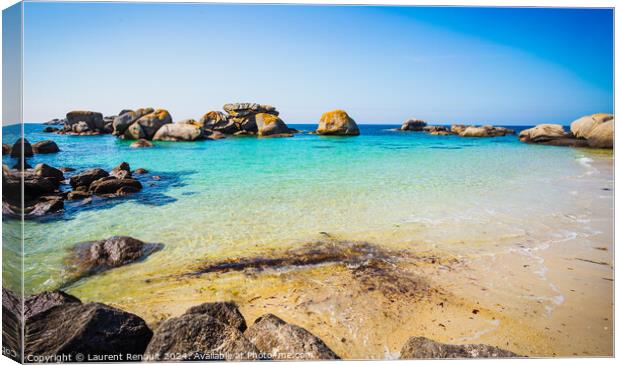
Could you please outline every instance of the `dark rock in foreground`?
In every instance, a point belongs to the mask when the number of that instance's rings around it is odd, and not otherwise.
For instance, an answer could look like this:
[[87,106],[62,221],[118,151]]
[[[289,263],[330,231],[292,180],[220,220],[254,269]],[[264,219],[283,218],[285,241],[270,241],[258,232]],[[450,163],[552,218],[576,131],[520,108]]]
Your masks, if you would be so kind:
[[[32,157],[33,155],[33,150],[31,144],[29,143],[27,139],[21,138],[14,143],[14,144],[11,148],[10,154],[12,158]],[[23,156],[22,153],[22,147],[23,149]]]
[[11,150],[11,146],[7,144],[2,144],[2,155],[5,155],[10,154]]
[[233,327],[242,332],[247,329],[247,324],[238,307],[234,302],[214,302],[212,303],[205,303],[188,309],[184,314],[207,314],[217,319],[225,324]]
[[292,354],[303,355],[302,357],[296,357],[295,360],[329,360],[340,359],[321,339],[301,327],[289,324],[272,314],[267,314],[260,317],[246,330],[245,335],[260,351],[270,355],[273,360],[279,359],[279,354],[288,355]]
[[3,287],[2,290],[2,337],[3,355],[21,363],[22,326],[21,313],[22,306],[22,302],[19,295]]
[[401,350],[400,359],[418,359],[441,358],[490,358],[518,357],[520,356],[510,351],[501,349],[497,347],[488,345],[478,344],[455,345],[436,342],[424,337],[411,337],[406,343]]
[[[80,304],[75,302],[56,306],[33,316],[27,321],[25,333],[25,355],[51,356],[56,355],[71,355],[73,360],[80,360],[79,356],[110,355],[121,355],[124,361],[127,354],[134,355],[142,355],[152,336],[152,332],[141,318],[133,314],[99,303]],[[82,358],[82,362],[89,358]]]
[[[146,361],[169,360],[184,360],[188,359],[201,360],[234,360],[255,359],[258,354],[258,350],[237,328],[230,326],[207,314],[199,313],[190,313],[174,318],[168,319],[157,328],[145,353]],[[175,354],[180,354],[175,358],[169,358]]]

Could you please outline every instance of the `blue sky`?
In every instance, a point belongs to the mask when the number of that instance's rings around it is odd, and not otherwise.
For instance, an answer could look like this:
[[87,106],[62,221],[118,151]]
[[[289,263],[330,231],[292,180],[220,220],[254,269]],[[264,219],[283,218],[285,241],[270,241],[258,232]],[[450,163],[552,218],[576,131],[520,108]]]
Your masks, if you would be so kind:
[[147,106],[168,108],[174,119],[197,118],[209,110],[220,110],[224,103],[244,100],[275,105],[287,123],[315,123],[324,111],[342,107],[360,123],[399,123],[411,116],[438,123],[536,124],[546,122],[567,123],[584,114],[613,111],[613,12],[605,9],[546,9],[383,7],[210,5],[206,4],[26,3],[24,13],[24,120],[43,121],[64,115],[70,109],[87,109],[115,115],[120,109]]

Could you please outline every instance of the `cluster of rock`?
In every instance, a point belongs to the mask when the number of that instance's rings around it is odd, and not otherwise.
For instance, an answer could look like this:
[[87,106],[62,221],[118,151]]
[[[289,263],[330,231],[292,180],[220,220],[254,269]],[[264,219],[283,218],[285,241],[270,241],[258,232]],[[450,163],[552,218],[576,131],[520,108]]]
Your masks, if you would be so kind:
[[[190,308],[181,316],[169,319],[160,324],[155,331],[151,330],[143,319],[131,313],[100,303],[83,303],[77,298],[61,291],[38,293],[24,300],[25,338],[25,353],[27,357],[70,356],[74,359],[78,353],[91,360],[98,355],[128,355],[132,358],[120,358],[119,361],[142,360],[154,361],[159,360],[266,360],[273,359],[292,360],[331,360],[340,358],[322,340],[303,328],[288,323],[272,314],[261,316],[249,327],[235,302],[220,302],[206,303]],[[11,322],[19,326],[21,314],[21,306],[18,298],[11,292],[3,288],[3,314],[13,317]]]
[[544,144],[549,145],[579,147],[606,148],[613,148],[614,128],[614,116],[610,114],[594,114],[589,116],[585,116],[578,119],[571,123],[570,127],[570,131],[565,131],[563,126],[556,124],[541,124],[529,129],[522,131],[519,135],[519,140],[526,143]]
[[[141,108],[136,110],[124,109],[116,116],[103,117],[101,113],[90,111],[72,111],[67,114],[65,119],[55,119],[46,123],[45,132],[74,135],[95,135],[111,133],[119,138],[140,141],[131,147],[152,147],[151,141],[192,141],[204,139],[220,139],[227,135],[253,135],[265,137],[290,137],[299,131],[290,127],[279,117],[279,113],[275,107],[269,105],[253,103],[230,103],[223,106],[223,111],[208,111],[199,120],[187,119],[174,123],[169,112],[165,109]],[[352,118],[343,110],[333,110],[322,115],[315,133],[322,135],[356,136],[360,134],[358,126]],[[62,124],[61,128],[53,127]]]
[[[75,174],[67,181],[73,190],[68,191],[63,188],[67,183],[64,173],[74,171],[68,168],[61,170],[43,163],[38,164],[34,168],[12,169],[3,164],[3,214],[12,217],[34,218],[63,210],[65,200],[91,199],[92,195],[109,198],[137,192],[142,189],[142,184],[132,177],[129,165],[123,162],[109,173],[101,168],[89,169]],[[23,183],[23,207],[21,199],[22,181]]]
[[296,131],[290,128],[278,117],[279,113],[273,106],[251,103],[224,104],[225,113],[218,111],[210,111],[197,121],[193,119],[188,119],[173,123],[170,115],[166,110],[160,109],[145,108],[134,111],[130,110],[123,111],[113,122],[113,134],[125,139],[132,139],[142,141],[132,147],[150,147],[149,143],[144,142],[149,140],[160,141],[192,141],[204,139],[219,139],[227,135],[289,136]]
[[37,142],[31,145],[27,139],[20,138],[12,146],[7,144],[2,144],[2,155],[9,155],[13,158],[20,159],[31,157],[35,154],[45,154],[61,152],[58,146],[53,140],[46,140]]
[[438,125],[430,126],[424,121],[416,119],[409,119],[402,124],[400,130],[403,131],[416,131],[425,132],[434,135],[457,135],[463,137],[495,137],[515,134],[514,130],[503,127],[499,127],[490,125],[478,126],[454,124],[450,127]]
[[[286,322],[272,313],[258,317],[250,327],[234,302],[210,302],[189,308],[183,315],[163,321],[153,332],[142,318],[134,314],[100,303],[82,303],[78,298],[60,291],[40,293],[26,298],[23,303],[25,326],[25,353],[27,357],[70,356],[72,360],[90,361],[105,359],[105,355],[116,355],[115,361],[144,360],[148,361],[213,360],[331,360],[341,359],[322,340],[303,328]],[[492,346],[477,344],[455,345],[436,342],[424,337],[411,337],[405,344],[400,353],[400,359],[447,358],[483,358],[520,357],[515,353]],[[18,348],[18,344],[10,336],[13,332],[19,337],[22,314],[22,304],[17,296],[3,287],[3,317],[7,326],[3,332],[5,346]]]

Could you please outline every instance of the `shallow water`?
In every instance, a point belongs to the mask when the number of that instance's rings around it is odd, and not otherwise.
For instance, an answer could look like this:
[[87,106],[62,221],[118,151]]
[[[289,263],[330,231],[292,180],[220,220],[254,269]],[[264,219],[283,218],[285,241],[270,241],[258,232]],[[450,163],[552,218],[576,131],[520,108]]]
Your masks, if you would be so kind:
[[[159,142],[151,149],[130,149],[129,143],[110,136],[65,136],[40,132],[42,125],[27,124],[25,134],[30,143],[49,138],[55,140],[62,150],[59,154],[37,155],[28,161],[32,165],[43,162],[56,167],[67,166],[79,169],[101,167],[108,170],[125,160],[133,169],[141,167],[149,170],[144,190],[134,196],[102,201],[85,208],[74,207],[79,203],[68,203],[65,214],[52,219],[26,221],[25,258],[26,293],[59,287],[63,282],[63,261],[67,249],[79,242],[117,235],[129,235],[149,242],[164,243],[165,249],[124,272],[131,276],[147,276],[169,271],[180,272],[205,257],[229,257],[267,248],[293,246],[319,238],[322,231],[343,239],[368,241],[391,246],[434,245],[456,245],[467,240],[469,249],[494,245],[531,231],[542,236],[571,234],[567,226],[549,232],[547,219],[571,211],[579,197],[571,194],[579,184],[579,177],[592,171],[589,161],[611,159],[611,154],[576,149],[522,144],[513,136],[477,139],[392,131],[395,126],[361,125],[361,136],[352,138],[330,137],[302,134],[289,138],[267,138],[240,137],[221,140],[180,143]],[[14,143],[16,126],[3,128],[3,143]],[[295,125],[302,130],[311,130],[312,125]],[[3,156],[3,162],[12,166],[11,157]],[[162,180],[150,180],[151,175],[160,175]],[[114,272],[107,275],[114,281]],[[88,279],[74,285],[84,285]]]

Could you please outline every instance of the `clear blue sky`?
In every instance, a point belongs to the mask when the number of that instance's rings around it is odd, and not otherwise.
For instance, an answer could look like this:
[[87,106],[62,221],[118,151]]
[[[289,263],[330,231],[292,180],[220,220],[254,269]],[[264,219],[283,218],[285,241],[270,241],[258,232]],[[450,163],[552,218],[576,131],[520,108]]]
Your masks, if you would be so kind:
[[598,112],[613,112],[613,12],[608,9],[545,9],[382,7],[210,5],[205,4],[29,3],[25,5],[24,63],[24,116],[26,121],[43,121],[62,116],[70,109],[87,109],[115,115],[120,109],[147,106],[168,108],[174,119],[197,118],[209,110],[219,110],[225,102],[246,101],[274,104],[288,123],[315,123],[324,111],[342,107],[360,123],[400,123],[409,116],[439,123],[457,122],[510,124],[567,123],[582,115]]

